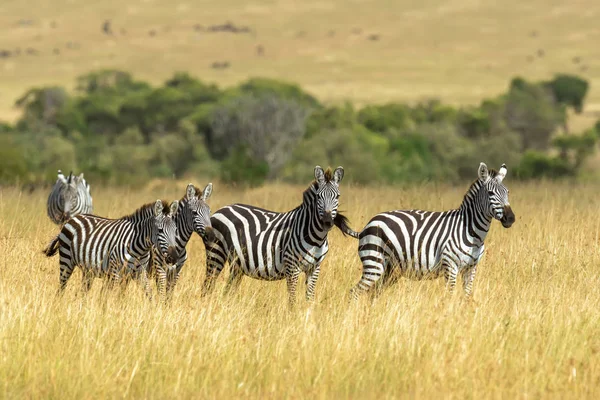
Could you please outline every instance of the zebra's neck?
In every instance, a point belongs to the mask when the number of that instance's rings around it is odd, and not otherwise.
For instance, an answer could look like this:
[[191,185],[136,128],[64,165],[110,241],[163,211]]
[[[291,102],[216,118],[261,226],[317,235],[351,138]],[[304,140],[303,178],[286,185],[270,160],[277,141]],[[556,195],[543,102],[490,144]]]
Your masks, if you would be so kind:
[[296,209],[298,213],[296,217],[298,221],[295,225],[295,233],[312,246],[320,246],[327,240],[327,234],[330,228],[325,228],[319,216],[317,210],[317,203],[316,194],[313,183],[303,194],[303,203]]
[[177,244],[182,247],[185,247],[191,238],[194,229],[193,224],[193,218],[192,213],[189,207],[189,203],[185,195],[180,201],[179,206],[180,210],[176,215],[175,220],[177,227]]
[[465,235],[464,239],[473,244],[483,244],[492,222],[492,217],[489,213],[487,205],[487,196],[484,185],[480,180],[476,180],[471,186],[466,194],[458,211],[464,224],[465,231]]
[[149,251],[152,245],[151,236],[155,215],[154,217],[154,204],[146,204],[137,210],[132,214],[123,218],[123,219],[132,223],[134,231],[136,232],[135,236],[136,240],[132,247],[134,249],[141,252],[145,252]]

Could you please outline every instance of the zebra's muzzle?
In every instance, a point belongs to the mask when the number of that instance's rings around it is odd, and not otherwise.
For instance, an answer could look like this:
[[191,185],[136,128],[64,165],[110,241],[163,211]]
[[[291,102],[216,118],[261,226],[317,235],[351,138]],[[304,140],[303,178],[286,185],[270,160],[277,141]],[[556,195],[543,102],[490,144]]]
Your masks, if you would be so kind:
[[333,220],[332,213],[329,211],[327,211],[323,213],[322,222],[324,226],[324,227],[328,228],[328,229],[333,227]]
[[501,223],[504,228],[510,228],[515,221],[515,216],[510,206],[505,206],[504,209],[503,216],[500,220]]
[[167,251],[167,254],[165,255],[165,259],[167,263],[173,264],[174,263],[178,260],[179,256],[178,252],[176,248],[172,246],[170,246]]

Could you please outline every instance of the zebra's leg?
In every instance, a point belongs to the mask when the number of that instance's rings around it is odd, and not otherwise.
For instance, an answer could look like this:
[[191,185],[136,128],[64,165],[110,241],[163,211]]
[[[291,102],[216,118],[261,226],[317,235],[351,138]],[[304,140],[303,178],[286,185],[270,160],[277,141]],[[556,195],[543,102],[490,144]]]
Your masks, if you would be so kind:
[[380,252],[369,251],[365,252],[359,251],[359,252],[363,266],[362,276],[360,280],[350,292],[351,299],[357,300],[362,293],[368,292],[375,286],[380,286],[379,280],[381,279],[385,272],[385,256]]
[[147,268],[141,268],[138,278],[139,283],[144,292],[146,296],[149,300],[152,300],[152,293],[150,283],[150,281],[148,277],[148,273]]
[[476,275],[477,266],[475,265],[470,268],[464,269],[462,273],[463,284],[463,288],[466,296],[468,298],[470,298],[472,294],[474,280]]
[[233,289],[234,293],[239,287],[243,274],[239,261],[231,263],[230,274],[223,294],[228,295]]
[[70,257],[63,257],[61,253],[60,264],[60,269],[59,288],[57,294],[59,295],[63,293],[67,283],[73,272],[74,266],[72,262]]
[[288,291],[289,301],[289,307],[291,308],[295,307],[297,285],[300,273],[300,269],[294,264],[288,263],[285,272],[286,279]]
[[454,291],[456,284],[458,272],[458,267],[453,263],[448,262],[444,264],[444,274],[446,281],[446,286],[448,290],[448,291],[451,295]]
[[93,282],[94,276],[93,272],[92,271],[88,269],[82,268],[82,286],[81,290],[83,295],[87,294],[90,290]]
[[306,297],[307,301],[314,301],[316,285],[319,276],[320,270],[320,264],[314,267],[311,271],[306,273]]
[[204,281],[203,288],[201,296],[203,297],[207,295],[212,292],[216,280],[224,267],[226,260],[225,258],[221,256],[222,253],[207,246],[206,253],[207,260],[206,261],[206,276]]

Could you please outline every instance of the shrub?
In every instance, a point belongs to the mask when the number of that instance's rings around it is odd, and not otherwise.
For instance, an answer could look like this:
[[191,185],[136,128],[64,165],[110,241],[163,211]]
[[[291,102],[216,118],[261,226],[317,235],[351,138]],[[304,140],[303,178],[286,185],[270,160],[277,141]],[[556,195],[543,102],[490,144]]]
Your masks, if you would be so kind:
[[241,145],[244,149],[246,155],[261,165],[268,165],[269,178],[274,178],[276,174],[289,158],[295,146],[305,133],[308,114],[308,109],[293,101],[271,96],[263,97],[245,96],[234,100],[223,106],[215,109],[212,115],[211,127],[213,136],[212,143],[218,157],[229,156],[232,148],[236,145]]
[[560,103],[573,107],[576,113],[582,113],[584,100],[589,88],[589,85],[587,81],[579,77],[565,74],[559,74],[551,81],[546,82],[543,84],[551,90],[556,100]]

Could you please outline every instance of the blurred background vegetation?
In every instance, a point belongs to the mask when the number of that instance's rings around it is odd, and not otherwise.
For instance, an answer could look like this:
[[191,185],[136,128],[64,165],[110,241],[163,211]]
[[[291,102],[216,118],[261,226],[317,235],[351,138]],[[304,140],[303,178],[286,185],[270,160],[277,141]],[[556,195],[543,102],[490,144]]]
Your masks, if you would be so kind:
[[581,113],[589,86],[587,81],[575,75],[557,75],[552,80],[533,82],[517,77],[510,81],[504,94],[481,102],[478,106],[452,106],[433,99],[412,104],[398,103],[356,106],[349,102],[338,105],[325,105],[294,83],[254,77],[228,89],[208,84],[186,73],[177,73],[160,85],[154,86],[123,71],[109,69],[92,72],[78,78],[75,93],[57,86],[32,88],[15,101],[22,114],[15,123],[0,123],[0,179],[3,184],[34,184],[54,181],[57,169],[83,171],[90,182],[136,185],[152,177],[206,176],[241,185],[258,185],[267,180],[305,182],[311,179],[313,166],[317,164],[343,165],[349,171],[348,180],[358,183],[413,183],[427,181],[459,181],[473,178],[473,167],[483,160],[495,168],[505,162],[519,179],[578,177],[587,158],[595,153],[600,132],[600,122],[583,132],[570,132],[568,115]]

